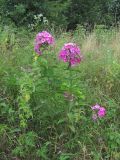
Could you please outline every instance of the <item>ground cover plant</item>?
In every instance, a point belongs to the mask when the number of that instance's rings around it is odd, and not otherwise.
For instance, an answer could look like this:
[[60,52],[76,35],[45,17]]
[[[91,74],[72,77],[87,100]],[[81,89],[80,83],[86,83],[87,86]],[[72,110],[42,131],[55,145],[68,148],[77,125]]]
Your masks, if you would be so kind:
[[120,144],[119,119],[120,93],[120,57],[119,53],[120,49],[119,45],[120,39],[120,33],[119,29],[112,29],[106,30],[105,26],[96,26],[94,30],[89,34],[84,28],[78,25],[75,31],[71,32],[54,32],[54,30],[45,31],[41,31],[38,33],[17,29],[6,26],[0,28],[0,102],[0,159],[3,160],[104,160],[118,160],[120,156],[119,148]]

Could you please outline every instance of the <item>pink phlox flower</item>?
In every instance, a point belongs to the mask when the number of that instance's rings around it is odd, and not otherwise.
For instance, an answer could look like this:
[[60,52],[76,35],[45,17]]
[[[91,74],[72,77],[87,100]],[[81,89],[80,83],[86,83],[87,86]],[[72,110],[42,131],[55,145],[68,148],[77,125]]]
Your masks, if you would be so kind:
[[64,45],[59,54],[59,58],[65,62],[71,63],[70,64],[71,66],[75,65],[81,62],[82,56],[81,55],[80,48],[74,43],[68,43],[64,44]]
[[99,111],[98,112],[98,117],[104,117],[106,113],[106,109],[104,107],[100,107]]
[[101,106],[97,104],[96,105],[91,107],[92,110],[99,110]]
[[46,31],[41,31],[43,32],[39,32],[36,36],[35,42],[41,44],[45,44],[43,43],[48,44],[50,45],[54,43],[54,39],[52,35]]
[[35,52],[38,52],[36,53],[40,54],[43,52],[40,51],[40,47],[42,47],[44,45],[50,45],[54,44],[54,39],[52,35],[46,31],[41,31],[43,32],[39,32],[36,36],[35,40],[35,44],[34,48]]
[[93,120],[95,120],[99,117],[100,118],[104,117],[106,113],[106,109],[105,108],[100,106],[101,105],[96,104],[96,105],[91,107],[91,108],[94,112],[92,116]]

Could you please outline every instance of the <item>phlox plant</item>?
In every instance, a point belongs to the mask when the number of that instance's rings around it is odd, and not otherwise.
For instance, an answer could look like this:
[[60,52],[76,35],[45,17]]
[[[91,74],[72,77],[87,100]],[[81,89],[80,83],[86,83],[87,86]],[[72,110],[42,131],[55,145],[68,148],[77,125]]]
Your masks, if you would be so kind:
[[106,109],[105,108],[100,106],[101,105],[96,104],[95,106],[91,107],[93,111],[97,111],[97,113],[94,113],[92,117],[94,121],[95,120],[99,117],[99,118],[104,117],[106,113]]
[[[79,130],[78,126],[81,121],[85,120],[85,111],[84,107],[85,101],[85,97],[81,90],[79,83],[76,79],[77,73],[75,69],[82,61],[82,55],[80,49],[78,45],[74,43],[65,43],[56,58],[56,55],[54,51],[55,43],[55,39],[50,33],[46,31],[42,31],[37,34],[35,38],[34,51],[37,52],[33,54],[33,62],[30,71],[23,70],[23,75],[19,81],[20,89],[20,93],[18,96],[19,116],[20,126],[22,134],[26,135],[28,127],[34,128],[34,132],[39,129],[41,131],[34,137],[46,137],[47,141],[43,138],[40,143],[33,139],[31,146],[32,149],[32,144],[34,144],[33,147],[36,153],[40,158],[47,157],[46,155],[48,151],[47,146],[49,145],[45,145],[45,147],[38,147],[43,144],[47,144],[51,145],[49,153],[56,152],[49,141],[51,140],[51,136],[56,136],[54,132],[55,128],[58,135],[60,134],[59,139],[60,143],[66,143],[67,137],[67,133],[71,137],[76,134],[78,137]],[[105,108],[97,105],[90,108],[93,112],[92,118],[89,118],[94,122],[105,116],[106,112]],[[26,157],[26,153],[23,152],[24,148],[19,145],[15,148],[13,153],[22,157]],[[60,153],[59,158],[62,156],[62,152],[58,149],[57,153]],[[34,136],[33,132],[30,132],[30,136]],[[22,154],[19,153],[19,149],[22,150]],[[26,143],[27,150],[29,145]],[[65,145],[69,146],[71,142]],[[35,146],[38,146],[36,150]],[[62,133],[60,132],[62,128]]]
[[[58,122],[59,124],[64,122],[68,124],[68,128],[73,132],[76,132],[74,123],[76,120],[77,124],[79,122],[82,110],[80,107],[81,102],[84,101],[84,96],[80,89],[77,85],[78,85],[75,80],[75,76],[76,74],[74,70],[74,67],[81,63],[82,59],[82,55],[79,47],[74,43],[67,43],[63,46],[58,55],[58,59],[64,61],[62,62],[67,63],[68,67],[65,69],[63,69],[65,73],[65,75],[61,77],[61,73],[57,74],[55,70],[59,70],[60,62],[57,62],[57,60],[54,56],[52,52],[54,51],[51,47],[51,53],[48,53],[46,57],[46,50],[50,45],[54,45],[55,41],[54,37],[49,33],[46,31],[42,31],[44,32],[41,32],[36,35],[34,49],[37,54],[37,58],[35,54],[34,63],[35,64],[37,64],[38,70],[42,71],[38,74],[41,74],[43,79],[46,80],[46,83],[42,81],[40,77],[41,82],[38,82],[41,86],[45,84],[45,86],[44,86],[47,91],[47,95],[48,94],[50,94],[51,98],[55,99],[56,95],[62,98],[62,103],[66,103],[67,107],[64,107],[63,111],[65,112],[66,116],[66,118],[59,119]],[[102,118],[105,115],[102,110],[102,106],[98,112],[98,116]],[[61,99],[57,99],[59,105],[59,100]],[[56,86],[56,81],[58,82]],[[47,86],[48,86],[48,90],[47,90]],[[62,72],[62,67],[61,70]]]

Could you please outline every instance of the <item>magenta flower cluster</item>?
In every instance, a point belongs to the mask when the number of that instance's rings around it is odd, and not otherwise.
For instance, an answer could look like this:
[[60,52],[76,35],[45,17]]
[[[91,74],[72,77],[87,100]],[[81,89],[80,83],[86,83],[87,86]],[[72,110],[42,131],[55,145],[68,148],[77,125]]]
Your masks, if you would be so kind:
[[81,62],[81,58],[82,58],[81,54],[80,49],[75,43],[66,43],[61,50],[59,54],[59,58],[65,62],[68,62],[70,66],[73,66]]
[[[80,63],[82,58],[81,52],[79,47],[74,43],[65,43],[59,54],[59,59],[60,59],[64,62],[66,63],[67,62],[69,66],[70,67]],[[54,39],[52,35],[46,31],[41,31],[43,32],[39,32],[36,36],[35,40],[35,44],[34,49],[37,54],[41,55],[41,53],[42,53],[40,49],[45,46],[48,45],[46,46],[54,44]],[[92,116],[93,120],[97,120],[96,119],[104,117],[106,113],[106,109],[105,108],[100,106],[101,105],[96,104],[96,105],[91,107],[91,108],[94,112]],[[65,92],[64,97],[69,100],[72,101],[73,101],[74,97],[73,94],[71,94],[67,92]]]
[[54,44],[54,39],[52,35],[46,31],[41,31],[43,32],[39,32],[36,36],[35,40],[35,44],[34,49],[36,53],[41,54],[42,53],[40,49],[42,47],[45,45],[49,45]]
[[[66,43],[61,50],[59,54],[59,58],[65,62],[66,62],[70,65],[68,66],[73,66],[81,62],[82,57],[81,55],[80,48],[74,43]],[[52,35],[46,31],[41,31],[43,32],[39,32],[36,36],[35,40],[35,44],[34,48],[35,52],[39,54],[40,56],[42,52],[41,52],[40,48],[46,45],[50,45],[54,43],[54,39]]]
[[95,120],[99,117],[100,118],[104,117],[106,113],[106,109],[105,108],[100,106],[101,105],[96,104],[96,105],[91,107],[92,110],[96,112],[97,113],[92,114],[94,115],[92,116],[93,120]]

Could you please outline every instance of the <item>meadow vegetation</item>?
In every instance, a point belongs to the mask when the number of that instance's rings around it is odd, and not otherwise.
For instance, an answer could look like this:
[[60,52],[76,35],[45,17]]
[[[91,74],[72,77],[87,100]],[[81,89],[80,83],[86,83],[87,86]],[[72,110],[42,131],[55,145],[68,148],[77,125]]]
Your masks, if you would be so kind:
[[[42,55],[38,56],[34,50],[34,40],[37,33],[33,31],[29,31],[8,26],[0,26],[0,160],[118,160],[120,156],[120,129],[119,131],[120,96],[120,32],[119,28],[114,28],[106,29],[106,27],[102,25],[95,26],[94,30],[91,32],[87,32],[82,26],[78,25],[75,31],[69,32],[65,32],[61,30],[56,31],[52,29],[47,30],[55,37],[55,44],[44,49]],[[59,60],[58,55],[63,45],[69,42],[74,42],[80,47],[83,58],[80,64],[70,68],[68,68],[68,64]],[[96,104],[99,104],[106,108],[106,115],[102,118],[95,120],[92,119],[92,111],[91,106]]]

